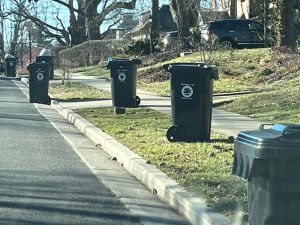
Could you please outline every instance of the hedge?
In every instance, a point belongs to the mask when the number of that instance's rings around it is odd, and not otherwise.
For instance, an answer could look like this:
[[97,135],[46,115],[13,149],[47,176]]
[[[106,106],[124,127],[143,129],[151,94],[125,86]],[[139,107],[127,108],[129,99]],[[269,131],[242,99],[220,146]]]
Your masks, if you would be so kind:
[[130,43],[130,40],[91,40],[93,41],[88,41],[74,47],[63,50],[59,52],[59,56],[60,66],[68,68],[76,67],[87,66],[93,65],[103,60],[105,60],[109,57],[115,57],[119,55],[124,53],[124,47]]

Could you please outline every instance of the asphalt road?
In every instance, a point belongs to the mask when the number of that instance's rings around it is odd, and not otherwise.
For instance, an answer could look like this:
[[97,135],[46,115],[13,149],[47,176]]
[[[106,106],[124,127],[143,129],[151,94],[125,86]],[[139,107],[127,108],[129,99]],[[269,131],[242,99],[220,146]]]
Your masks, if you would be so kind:
[[[93,173],[76,153],[69,143],[77,141],[77,145],[85,145],[80,149],[84,154],[90,150],[94,154],[93,146],[73,128],[66,121],[62,120],[50,106],[43,106],[38,110],[34,104],[28,103],[28,99],[16,84],[17,83],[0,77],[0,224],[7,225],[69,225],[73,224],[84,225],[92,225],[96,224],[111,225],[159,224],[182,225],[188,224],[183,219],[167,207],[161,204],[137,184],[132,187],[128,185],[137,183],[131,177],[119,168],[109,164],[107,156],[103,156],[99,166]],[[113,186],[117,189],[113,193],[109,186]],[[132,193],[137,186],[139,194]],[[132,213],[129,209],[136,209],[136,213]],[[65,137],[71,137],[68,142]],[[64,130],[59,133],[59,129]],[[127,197],[132,195],[136,197]],[[119,183],[123,179],[123,183]],[[125,189],[125,181],[127,185]]]

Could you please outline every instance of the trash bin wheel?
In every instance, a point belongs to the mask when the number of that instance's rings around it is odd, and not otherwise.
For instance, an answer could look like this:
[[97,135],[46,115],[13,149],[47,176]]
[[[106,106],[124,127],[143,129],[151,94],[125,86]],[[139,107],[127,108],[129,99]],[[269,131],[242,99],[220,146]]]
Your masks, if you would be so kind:
[[173,125],[175,126],[171,126],[168,130],[166,134],[167,139],[171,142],[176,142],[185,140],[184,139],[184,130],[181,126]]
[[141,100],[139,96],[136,96],[135,99],[135,105],[137,108],[140,104]]
[[125,108],[116,107],[114,108],[114,112],[117,116],[117,114],[125,114]]

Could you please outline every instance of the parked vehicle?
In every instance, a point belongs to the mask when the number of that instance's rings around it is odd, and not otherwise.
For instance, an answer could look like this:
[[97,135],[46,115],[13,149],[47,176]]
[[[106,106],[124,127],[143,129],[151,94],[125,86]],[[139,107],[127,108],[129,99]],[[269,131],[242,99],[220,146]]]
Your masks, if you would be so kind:
[[[223,20],[219,20],[211,22],[208,22],[202,31],[202,41],[207,42],[215,40],[219,42],[222,47],[227,48],[250,47],[264,47],[264,32],[263,25],[255,20],[243,19],[225,19]],[[268,42],[270,45],[272,40],[271,35],[268,35]]]

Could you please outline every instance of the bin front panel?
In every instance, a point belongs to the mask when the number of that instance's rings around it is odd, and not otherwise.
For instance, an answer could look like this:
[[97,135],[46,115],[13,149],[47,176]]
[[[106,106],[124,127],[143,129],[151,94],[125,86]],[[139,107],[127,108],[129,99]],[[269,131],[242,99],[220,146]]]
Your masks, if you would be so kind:
[[5,75],[9,77],[15,77],[16,75],[16,59],[14,58],[7,58],[6,60],[5,58],[5,63],[4,67],[5,71]]
[[133,107],[135,103],[136,93],[136,83],[137,65],[128,60],[120,60],[122,61],[118,61],[112,62],[109,66],[109,67],[111,71],[111,89],[113,106],[116,107]]
[[54,77],[54,63],[53,56],[39,56],[36,58],[36,62],[47,63],[49,64],[49,78],[51,81]]
[[182,126],[185,132],[186,141],[209,140],[210,138],[211,118],[213,86],[213,80],[210,73],[206,68],[192,67],[179,67],[171,71],[171,75],[170,79],[171,85],[172,119],[172,124]]
[[298,215],[300,211],[300,184],[299,159],[290,159],[286,160],[275,159],[269,160],[263,159],[265,160],[257,160],[257,165],[253,165],[253,167],[258,167],[257,172],[248,180],[248,197],[249,219],[250,225],[288,225],[286,224],[299,225],[299,220]]
[[48,100],[49,98],[48,94],[49,84],[49,64],[45,63],[31,63],[28,68],[30,73],[29,80],[29,86],[30,102],[44,102]]

